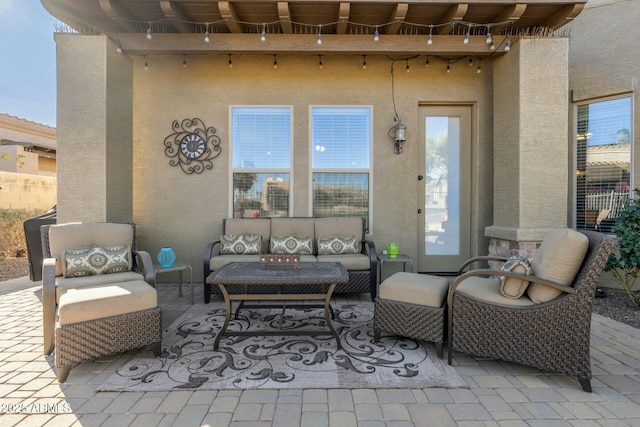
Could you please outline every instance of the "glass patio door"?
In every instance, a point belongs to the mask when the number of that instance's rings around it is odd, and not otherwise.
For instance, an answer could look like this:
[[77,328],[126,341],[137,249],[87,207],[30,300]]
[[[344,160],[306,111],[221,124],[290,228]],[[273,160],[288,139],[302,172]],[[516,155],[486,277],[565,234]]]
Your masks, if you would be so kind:
[[418,184],[418,272],[452,272],[457,270],[461,263],[470,257],[471,251],[471,117],[471,106],[423,106],[419,108],[420,136],[420,144]]

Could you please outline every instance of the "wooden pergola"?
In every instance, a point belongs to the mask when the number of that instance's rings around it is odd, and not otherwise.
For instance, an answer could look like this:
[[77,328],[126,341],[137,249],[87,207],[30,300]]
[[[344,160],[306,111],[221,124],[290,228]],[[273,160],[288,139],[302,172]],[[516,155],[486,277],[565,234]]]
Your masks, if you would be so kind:
[[47,10],[65,24],[82,34],[106,34],[122,47],[123,52],[136,55],[169,53],[192,54],[196,53],[299,54],[387,54],[470,55],[485,56],[504,52],[508,40],[526,36],[548,36],[577,16],[588,0],[410,0],[399,2],[380,0],[358,0],[344,1],[326,0],[304,1],[240,0],[219,1],[203,0],[40,0]]

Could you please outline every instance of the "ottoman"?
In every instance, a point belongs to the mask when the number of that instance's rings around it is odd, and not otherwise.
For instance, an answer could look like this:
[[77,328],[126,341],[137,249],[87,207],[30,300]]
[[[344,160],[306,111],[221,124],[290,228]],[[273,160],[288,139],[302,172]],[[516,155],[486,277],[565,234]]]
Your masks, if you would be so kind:
[[398,272],[388,278],[380,285],[378,297],[375,302],[374,321],[374,341],[379,342],[381,331],[418,340],[430,341],[435,344],[437,355],[442,359],[446,317],[446,300],[449,284],[447,278],[443,277],[403,272]]

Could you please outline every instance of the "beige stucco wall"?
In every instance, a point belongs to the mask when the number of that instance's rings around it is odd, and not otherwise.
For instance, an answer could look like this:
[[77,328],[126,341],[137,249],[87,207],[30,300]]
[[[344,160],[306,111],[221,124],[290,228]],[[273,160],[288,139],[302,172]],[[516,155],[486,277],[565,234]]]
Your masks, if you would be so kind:
[[132,113],[132,82],[131,63],[126,57],[117,54],[106,37],[98,36],[78,36],[70,34],[56,34],[58,95],[57,105],[58,171],[58,221],[131,221],[133,198],[131,117]]
[[523,39],[516,43],[509,54],[496,59],[494,67],[494,222],[487,230],[487,236],[514,241],[540,241],[549,229],[567,227],[569,159],[569,143],[567,138],[568,120],[568,71],[567,67],[568,41],[564,38]]
[[[142,245],[155,254],[162,245],[172,245],[180,257],[185,257],[196,265],[199,274],[203,250],[207,242],[219,238],[222,219],[229,216],[230,187],[229,107],[233,105],[283,105],[293,107],[293,216],[310,216],[310,198],[309,107],[315,105],[364,105],[373,107],[373,211],[372,238],[381,250],[393,240],[407,253],[415,257],[417,244],[417,128],[418,108],[421,103],[471,103],[476,105],[474,137],[475,185],[490,190],[476,193],[473,216],[483,226],[490,220],[491,156],[491,117],[491,63],[483,63],[484,73],[479,74],[464,61],[453,66],[452,74],[445,73],[446,64],[431,60],[431,68],[424,68],[424,58],[410,62],[411,71],[407,74],[404,61],[395,63],[396,104],[399,115],[408,126],[408,140],[401,155],[394,155],[392,142],[387,135],[394,116],[391,94],[391,61],[383,57],[367,57],[367,69],[361,68],[362,58],[323,56],[323,69],[319,69],[317,56],[278,56],[278,69],[273,69],[271,56],[247,56],[233,55],[233,68],[228,68],[227,57],[187,56],[188,68],[183,68],[181,56],[156,56],[148,58],[149,69],[144,71],[142,58],[134,58],[134,201],[134,218],[143,228]],[[198,175],[187,175],[177,167],[171,167],[164,153],[163,139],[172,133],[172,121],[195,117],[202,119],[207,126],[214,126],[222,140],[222,154],[214,160],[214,169]],[[487,246],[481,226],[472,240],[483,253]]]
[[632,96],[633,151],[634,175],[634,187],[638,187],[640,180],[640,152],[637,148],[640,143],[640,99],[638,95],[640,74],[640,64],[637,41],[640,37],[640,26],[636,23],[640,17],[640,2],[633,0],[590,0],[584,10],[569,27],[571,32],[569,64],[570,77],[569,84],[574,104],[570,111],[571,122],[570,135],[572,141],[575,137],[575,103],[599,101],[608,97],[625,96]]
[[31,209],[48,210],[56,204],[56,177],[41,176],[30,174],[4,172],[0,171],[0,204],[0,208],[7,209]]

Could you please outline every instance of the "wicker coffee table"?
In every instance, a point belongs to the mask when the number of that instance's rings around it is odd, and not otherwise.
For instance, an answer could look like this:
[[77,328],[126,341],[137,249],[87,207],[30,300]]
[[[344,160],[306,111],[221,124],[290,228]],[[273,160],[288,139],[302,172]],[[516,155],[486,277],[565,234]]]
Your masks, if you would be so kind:
[[[269,266],[263,269],[260,263],[242,262],[228,264],[210,274],[206,279],[206,283],[212,285],[218,285],[225,301],[225,321],[214,342],[214,350],[218,350],[220,339],[225,336],[323,335],[331,334],[336,339],[337,349],[341,348],[339,337],[332,324],[330,300],[337,284],[348,284],[348,274],[342,263],[300,263],[299,270],[289,266]],[[232,311],[232,301],[240,301],[241,306],[255,308],[282,308],[283,304],[277,305],[265,304],[247,305],[246,301],[310,301],[323,301],[326,322],[328,327],[327,331],[309,330],[283,331],[279,330],[259,331],[227,331]],[[283,291],[279,293],[256,293],[258,287],[276,285]],[[242,285],[243,293],[228,293],[227,285]],[[308,304],[297,304],[291,308],[309,308]],[[303,289],[300,293],[295,292],[296,288]],[[253,288],[250,294],[248,288]],[[312,306],[318,307],[318,303]]]

